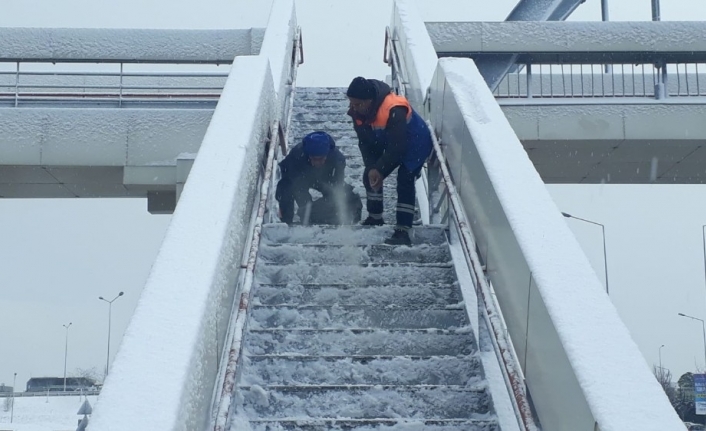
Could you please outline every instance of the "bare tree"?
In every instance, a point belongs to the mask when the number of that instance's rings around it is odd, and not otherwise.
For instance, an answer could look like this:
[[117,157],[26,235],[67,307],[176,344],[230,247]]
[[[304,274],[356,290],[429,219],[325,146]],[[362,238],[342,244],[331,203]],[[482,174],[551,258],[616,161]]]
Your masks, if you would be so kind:
[[87,378],[92,380],[98,384],[102,383],[104,377],[103,372],[99,371],[97,367],[92,367],[88,368],[78,368],[74,370],[71,374],[72,377],[80,377]]
[[653,368],[653,373],[663,389],[673,407],[677,408],[678,396],[676,388],[672,380],[672,376],[671,371],[665,368],[654,365]]

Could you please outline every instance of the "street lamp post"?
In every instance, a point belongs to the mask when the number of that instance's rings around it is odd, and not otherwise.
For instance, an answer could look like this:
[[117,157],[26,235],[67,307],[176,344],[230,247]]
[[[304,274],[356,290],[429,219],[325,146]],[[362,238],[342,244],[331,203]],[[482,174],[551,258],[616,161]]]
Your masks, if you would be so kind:
[[109,301],[102,297],[97,298],[109,304],[108,325],[108,339],[106,367],[106,373],[105,371],[106,377],[109,371],[110,349],[111,326],[112,308],[112,303],[125,294],[121,291],[116,297]]
[[652,11],[652,21],[661,21],[660,4],[659,0],[653,0],[651,1]]
[[562,215],[567,218],[572,218],[578,220],[595,225],[600,226],[602,230],[603,247],[604,261],[604,266],[605,282],[606,292],[609,296],[609,282],[607,262],[606,240],[605,235],[605,227],[603,224],[599,223],[593,221],[571,215],[562,211]]
[[[609,21],[609,15],[608,0],[601,0],[601,9],[602,21],[605,22]],[[606,74],[611,73],[612,68],[611,65],[606,64],[604,69]]]
[[700,321],[702,324],[703,335],[704,347],[704,351],[705,367],[706,365],[706,325],[703,319],[698,318],[682,313],[678,313],[678,315],[684,317]]
[[16,382],[17,372],[15,372],[13,378],[13,392],[12,396],[11,413],[10,423],[12,423],[14,418],[14,403],[15,397],[14,395],[16,391]]
[[706,284],[706,235],[705,231],[706,225],[702,225],[702,239],[703,251],[704,271],[704,278]]
[[661,372],[663,372],[662,362],[661,349],[666,346],[663,344],[662,344],[659,349],[659,364]]
[[65,352],[64,369],[63,388],[63,392],[66,392],[66,377],[67,363],[68,341],[68,336],[69,328],[72,324],[71,322],[67,325],[61,325],[66,329],[65,340]]

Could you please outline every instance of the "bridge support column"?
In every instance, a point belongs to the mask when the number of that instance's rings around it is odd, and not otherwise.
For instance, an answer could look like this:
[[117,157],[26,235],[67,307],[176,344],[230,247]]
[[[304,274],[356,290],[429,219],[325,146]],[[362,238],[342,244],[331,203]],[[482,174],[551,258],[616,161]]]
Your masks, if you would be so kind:
[[185,156],[180,155],[176,161],[176,202],[178,203],[180,197],[183,190],[184,186],[194,162],[195,155],[191,155]]
[[177,200],[175,191],[147,191],[148,207],[148,212],[151,214],[173,214]]

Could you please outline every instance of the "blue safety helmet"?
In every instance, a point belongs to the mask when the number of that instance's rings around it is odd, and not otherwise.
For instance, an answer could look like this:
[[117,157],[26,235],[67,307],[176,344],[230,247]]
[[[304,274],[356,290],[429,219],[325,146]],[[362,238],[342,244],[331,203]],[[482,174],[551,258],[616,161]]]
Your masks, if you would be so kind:
[[303,149],[305,154],[314,157],[320,157],[328,155],[329,151],[334,147],[334,140],[327,132],[317,131],[306,135],[303,139]]

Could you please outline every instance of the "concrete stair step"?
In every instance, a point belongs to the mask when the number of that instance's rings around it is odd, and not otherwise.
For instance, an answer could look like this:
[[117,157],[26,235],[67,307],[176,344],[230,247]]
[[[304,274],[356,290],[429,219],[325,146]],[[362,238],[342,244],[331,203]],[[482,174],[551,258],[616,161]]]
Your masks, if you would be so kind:
[[434,245],[424,244],[413,247],[393,247],[382,245],[349,246],[341,245],[322,245],[312,244],[308,245],[296,244],[268,244],[261,247],[259,258],[261,262],[280,264],[289,264],[303,262],[316,262],[322,264],[354,264],[389,263],[408,263],[423,264],[438,263],[451,264],[451,258],[447,245]]
[[453,267],[425,267],[423,271],[414,266],[352,266],[348,265],[320,266],[295,264],[289,265],[265,265],[259,265],[255,280],[259,283],[270,284],[293,283],[330,284],[338,284],[347,283],[368,286],[374,286],[382,282],[386,284],[425,283],[437,283],[448,284],[456,281],[456,275]]
[[261,305],[279,305],[308,304],[329,305],[390,306],[402,308],[412,308],[443,307],[462,303],[462,297],[457,284],[421,284],[372,286],[338,285],[286,284],[284,285],[259,285],[254,288],[254,296],[253,303]]
[[255,330],[251,328],[245,342],[245,349],[248,355],[261,355],[360,356],[466,356],[477,352],[477,345],[469,327],[447,330],[402,330],[360,329],[332,330],[300,329],[269,329]]
[[408,309],[403,310],[386,308],[358,307],[343,307],[339,306],[323,307],[319,306],[306,308],[296,307],[289,307],[253,306],[250,313],[250,328],[255,329],[278,328],[286,329],[297,328],[326,329],[364,328],[401,329],[418,329],[437,328],[442,329],[463,327],[469,323],[465,309],[426,309],[422,310]]
[[438,385],[457,386],[478,385],[482,380],[482,369],[478,357],[469,357],[432,357],[428,358],[408,357],[380,358],[371,357],[365,358],[342,358],[250,357],[245,358],[241,384],[246,386],[259,385],[423,385]]
[[499,425],[493,420],[425,420],[421,419],[413,420],[378,419],[364,420],[305,420],[288,420],[250,421],[251,431],[374,431],[500,431]]
[[484,388],[464,388],[445,386],[396,387],[392,386],[348,387],[344,386],[320,388],[316,387],[269,387],[253,386],[241,390],[242,402],[237,408],[249,418],[335,418],[371,419],[382,418],[466,419],[488,419],[491,403],[490,397]]
[[[263,225],[262,238],[264,244],[279,244],[283,243],[298,244],[357,245],[380,245],[393,232],[393,228],[388,226],[379,227],[353,226],[336,227],[332,226],[295,226],[289,227],[284,223]],[[446,237],[443,227],[437,226],[421,226],[414,228],[410,235],[413,245],[425,244],[436,245],[446,244]]]

